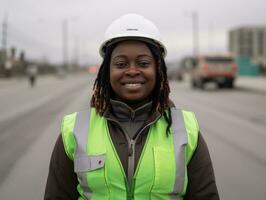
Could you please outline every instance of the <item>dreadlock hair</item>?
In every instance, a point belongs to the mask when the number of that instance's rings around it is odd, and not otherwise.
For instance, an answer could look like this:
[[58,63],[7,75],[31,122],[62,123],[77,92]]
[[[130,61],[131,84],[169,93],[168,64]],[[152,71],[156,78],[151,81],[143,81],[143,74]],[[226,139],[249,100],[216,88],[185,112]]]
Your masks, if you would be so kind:
[[[145,42],[145,43],[151,52],[156,61],[157,66],[156,67],[156,81],[154,89],[152,95],[151,94],[152,106],[151,113],[157,111],[164,117],[168,125],[167,126],[166,131],[167,137],[170,133],[170,128],[172,124],[172,120],[171,111],[168,105],[169,100],[169,96],[170,90],[167,75],[167,68],[163,57],[160,49],[156,46]],[[95,107],[97,113],[102,116],[104,112],[110,105],[110,101],[112,94],[112,89],[110,83],[110,63],[112,51],[113,51],[117,44],[116,42],[115,44],[111,45],[106,48],[105,56],[101,65],[95,81],[93,88],[94,92],[91,101],[91,106]]]
[[97,113],[98,113],[102,116],[107,107],[110,105],[111,93],[110,76],[110,66],[111,54],[116,45],[113,45],[106,48],[105,56],[101,65],[95,81],[94,84],[93,88],[94,92],[91,101],[91,106],[95,107]]
[[167,137],[170,133],[170,128],[172,124],[172,118],[171,111],[168,105],[169,101],[169,96],[170,90],[167,75],[167,68],[163,57],[161,52],[162,52],[158,47],[148,43],[145,45],[147,45],[151,52],[157,62],[156,73],[156,82],[155,87],[153,91],[152,98],[152,102],[153,106],[152,107],[152,111],[156,110],[157,111],[164,117],[168,125],[167,126],[166,131]]

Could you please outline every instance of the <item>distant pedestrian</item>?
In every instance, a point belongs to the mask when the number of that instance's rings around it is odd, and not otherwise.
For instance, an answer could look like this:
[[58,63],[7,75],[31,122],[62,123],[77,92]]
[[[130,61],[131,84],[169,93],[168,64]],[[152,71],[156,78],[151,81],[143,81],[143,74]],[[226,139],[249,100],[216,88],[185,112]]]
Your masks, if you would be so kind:
[[27,69],[27,72],[29,83],[30,86],[33,87],[35,86],[38,72],[38,69],[36,65],[29,65]]
[[200,132],[194,113],[175,108],[174,104],[169,98],[170,91],[167,76],[167,70],[164,58],[166,54],[166,49],[160,38],[160,32],[152,22],[139,15],[129,14],[119,18],[110,25],[106,32],[106,39],[100,47],[100,54],[103,58],[94,86],[94,92],[88,109],[65,116],[62,123],[61,132],[56,143],[52,154],[44,199],[49,200],[61,199],[121,200],[166,200],[175,199],[198,200],[219,200],[212,165],[207,146]]

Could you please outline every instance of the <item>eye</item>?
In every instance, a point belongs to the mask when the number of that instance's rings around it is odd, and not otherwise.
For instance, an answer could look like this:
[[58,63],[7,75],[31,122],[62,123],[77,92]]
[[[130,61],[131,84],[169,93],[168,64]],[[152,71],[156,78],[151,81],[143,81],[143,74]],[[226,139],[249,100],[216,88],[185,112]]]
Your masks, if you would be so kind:
[[127,63],[123,62],[117,62],[113,64],[117,67],[117,68],[122,69],[126,67],[127,65]]
[[151,63],[147,61],[140,61],[138,64],[139,66],[144,68],[149,67]]

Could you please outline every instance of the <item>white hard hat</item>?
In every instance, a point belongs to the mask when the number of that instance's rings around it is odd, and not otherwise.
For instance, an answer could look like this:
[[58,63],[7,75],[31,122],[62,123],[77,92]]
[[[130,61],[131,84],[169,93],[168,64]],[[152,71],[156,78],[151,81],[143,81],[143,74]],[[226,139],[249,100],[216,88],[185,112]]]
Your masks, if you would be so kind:
[[136,14],[127,14],[120,17],[111,23],[107,29],[105,33],[105,40],[100,47],[100,54],[103,58],[104,57],[106,49],[106,47],[112,44],[122,40],[131,39],[138,40],[150,43],[157,46],[161,49],[163,57],[164,56],[166,55],[166,49],[162,42],[161,43],[161,38],[160,33],[157,27],[149,20],[140,15]]

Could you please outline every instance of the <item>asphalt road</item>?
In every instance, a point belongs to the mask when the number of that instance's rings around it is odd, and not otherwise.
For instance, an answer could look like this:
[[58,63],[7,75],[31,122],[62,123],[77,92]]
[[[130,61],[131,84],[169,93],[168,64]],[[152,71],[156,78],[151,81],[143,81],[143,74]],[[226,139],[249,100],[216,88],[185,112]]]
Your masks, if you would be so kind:
[[56,139],[60,131],[60,121],[65,114],[71,113],[77,110],[85,109],[88,105],[89,98],[92,88],[92,77],[81,75],[77,75],[58,80],[56,77],[45,77],[38,81],[35,88],[30,88],[27,83],[27,80],[22,80],[0,87],[0,96],[1,100],[0,107],[1,114],[0,119],[0,158],[3,162],[0,162],[0,200],[21,199],[42,199],[45,184],[48,171],[49,161],[52,149]]
[[195,112],[199,122],[201,131],[209,147],[214,166],[217,182],[217,184],[221,199],[230,200],[266,199],[266,185],[265,181],[266,177],[266,121],[266,93],[257,92],[250,90],[245,90],[244,88],[232,90],[228,89],[218,90],[214,87],[209,87],[206,91],[196,90],[190,90],[188,83],[177,84],[175,81],[172,85],[172,98],[175,102],[177,107],[184,108]]
[[[0,86],[0,172],[0,200],[19,199],[42,199],[46,180],[51,152],[60,129],[60,121],[63,115],[86,108],[88,104],[94,78],[87,75],[77,75],[60,80],[53,77],[44,78],[38,82],[37,87],[32,89],[28,87],[27,82],[23,80]],[[187,82],[171,82],[171,97],[177,107],[194,111],[198,119],[201,131],[209,147],[214,166],[217,184],[221,199],[228,200],[266,199],[266,130],[266,94],[249,90],[243,88],[234,90],[217,90],[211,86],[204,91],[198,90],[191,90]]]

